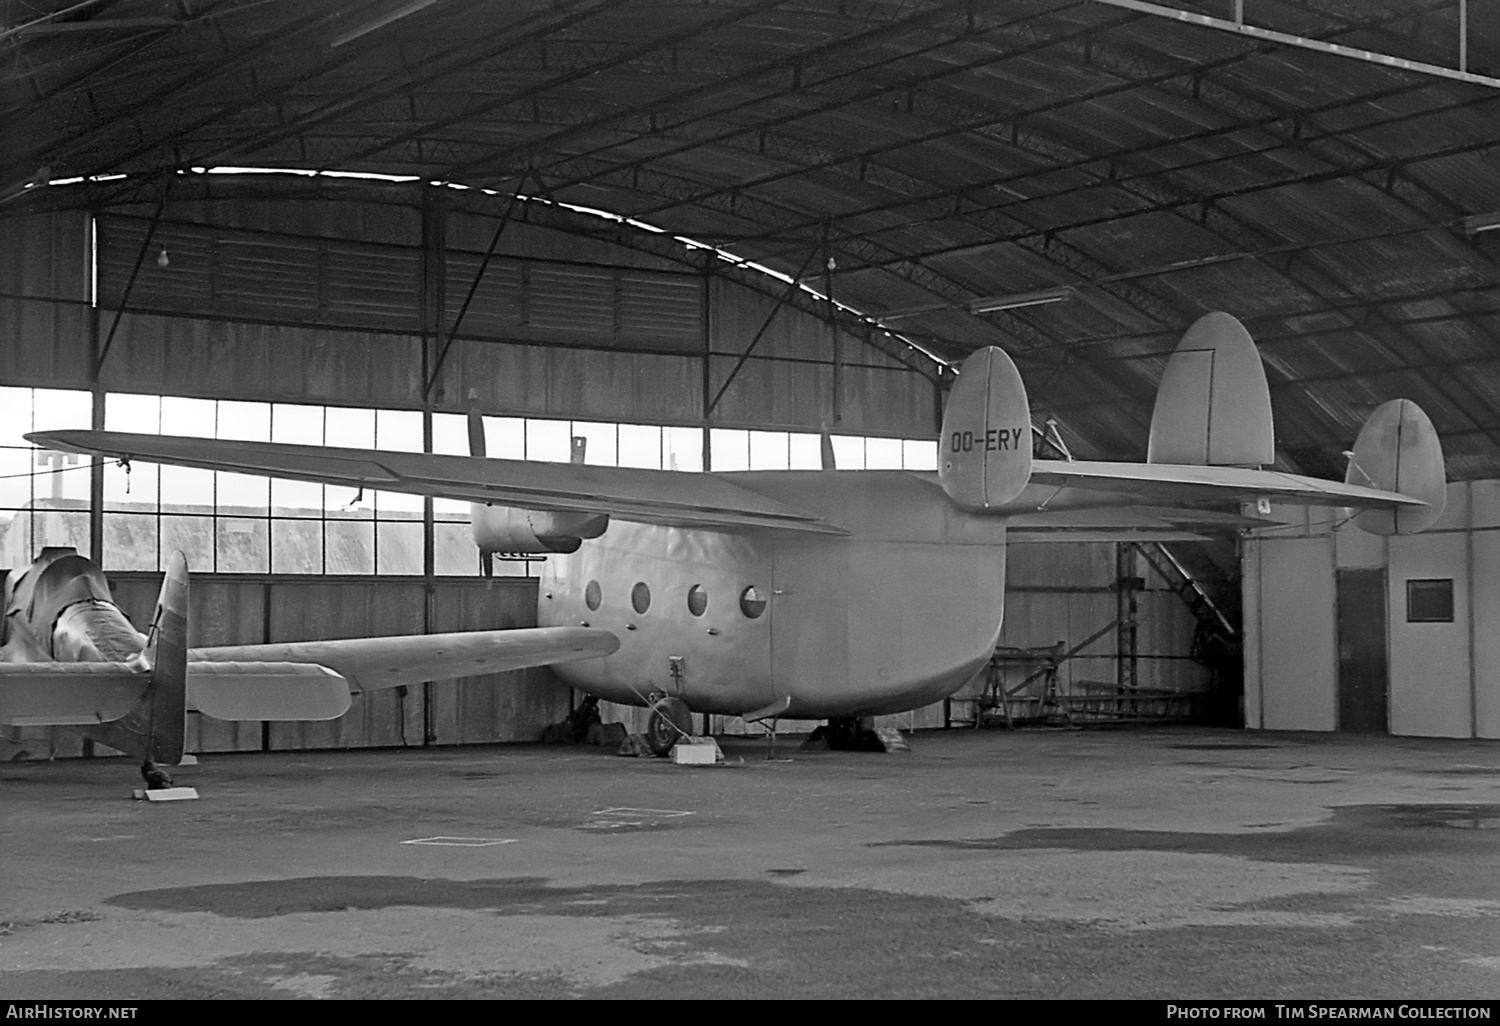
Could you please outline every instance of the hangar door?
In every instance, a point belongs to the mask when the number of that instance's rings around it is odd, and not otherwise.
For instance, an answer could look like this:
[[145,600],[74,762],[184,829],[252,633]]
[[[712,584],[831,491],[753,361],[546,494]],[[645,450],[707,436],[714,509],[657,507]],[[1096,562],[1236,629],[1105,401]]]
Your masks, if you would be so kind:
[[1338,659],[1338,729],[1347,732],[1385,733],[1388,729],[1388,697],[1389,683],[1387,641],[1386,575],[1383,569],[1342,569],[1337,571],[1336,584]]

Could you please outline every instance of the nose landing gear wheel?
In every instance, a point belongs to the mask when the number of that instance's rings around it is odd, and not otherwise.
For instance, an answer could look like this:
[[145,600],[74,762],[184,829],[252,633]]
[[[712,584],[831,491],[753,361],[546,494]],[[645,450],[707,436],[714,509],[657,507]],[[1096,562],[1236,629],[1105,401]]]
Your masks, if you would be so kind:
[[653,703],[645,737],[648,746],[656,756],[666,756],[674,745],[684,736],[691,734],[691,713],[685,702],[676,697],[665,697]]

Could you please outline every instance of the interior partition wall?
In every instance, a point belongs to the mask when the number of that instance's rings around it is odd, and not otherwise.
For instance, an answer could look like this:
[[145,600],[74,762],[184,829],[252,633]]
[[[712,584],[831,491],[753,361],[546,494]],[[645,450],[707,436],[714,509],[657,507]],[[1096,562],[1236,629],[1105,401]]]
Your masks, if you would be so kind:
[[1500,563],[1500,480],[1449,483],[1443,518],[1422,534],[1389,537],[1366,534],[1339,510],[1274,511],[1284,526],[1256,531],[1246,545],[1244,591],[1246,634],[1246,723],[1254,729],[1379,731],[1404,736],[1500,738]]

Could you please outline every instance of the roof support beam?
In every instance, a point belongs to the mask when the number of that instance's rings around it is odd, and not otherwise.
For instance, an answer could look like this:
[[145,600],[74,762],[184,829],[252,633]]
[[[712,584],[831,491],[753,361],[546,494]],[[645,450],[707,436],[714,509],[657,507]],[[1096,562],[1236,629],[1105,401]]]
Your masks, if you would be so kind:
[[[761,340],[776,316],[798,289],[801,278],[805,275],[820,248],[813,248],[797,273],[787,285],[785,292],[768,313],[764,321],[715,394],[705,407],[704,413],[705,421],[709,418],[752,352]],[[830,322],[837,337],[837,325]]]
[[[1142,0],[1094,0],[1094,2],[1280,44],[1476,85],[1500,90],[1500,79],[1469,72],[1460,68],[1450,68],[1254,26],[1239,22],[1199,14]],[[1466,64],[1466,60],[1461,54],[1460,65]],[[1466,26],[1462,32],[1466,38]]]

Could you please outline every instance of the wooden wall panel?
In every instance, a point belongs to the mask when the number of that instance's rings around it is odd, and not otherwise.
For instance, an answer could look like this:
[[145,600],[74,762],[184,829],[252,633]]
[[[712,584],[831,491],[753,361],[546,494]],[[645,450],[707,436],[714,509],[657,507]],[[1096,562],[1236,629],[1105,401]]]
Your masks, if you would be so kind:
[[[430,714],[435,744],[449,744],[537,740],[547,725],[564,719],[570,710],[569,691],[545,666],[507,673],[486,675],[433,684],[430,692],[432,703]],[[434,589],[433,631],[509,629],[536,626],[536,579],[497,579],[491,587],[482,582],[441,582]]]
[[[612,265],[681,273],[685,267],[681,262],[669,260],[624,246],[614,245],[600,238],[564,232],[543,226],[525,223],[523,210],[521,217],[512,219],[504,228],[496,253],[513,257]],[[478,215],[462,210],[451,210],[445,222],[448,248],[483,254],[488,248],[500,221],[499,216]]]
[[[716,427],[818,431],[822,423],[832,418],[832,366],[760,360],[747,362],[738,370],[714,410],[712,424]],[[734,357],[716,356],[711,359],[710,399],[717,395],[737,363]]]
[[465,412],[471,389],[485,412],[503,415],[656,423],[701,424],[700,394],[701,361],[695,357],[622,352],[569,350],[500,343],[471,343],[455,347],[444,366],[437,400],[440,408],[450,412]]
[[[716,276],[711,281],[709,290],[711,350],[717,354],[738,357],[760,333],[760,339],[751,356],[761,359],[786,358],[833,363],[832,329],[826,323],[794,307],[786,306],[777,309],[776,300]],[[867,348],[846,337],[844,356],[850,362],[863,362]],[[762,333],[762,327],[774,309],[774,315]],[[889,359],[882,354],[877,354],[881,360]]]
[[[170,205],[170,216],[177,220],[276,233],[297,234],[414,246],[421,237],[421,213],[414,203],[390,203],[364,202],[344,196],[325,200],[232,198],[200,199],[174,198]],[[115,207],[120,212],[148,219],[155,214],[155,204]]]
[[[392,408],[415,408],[420,394],[420,341],[408,336],[207,320],[163,315],[125,313],[99,379],[106,388],[129,392],[270,401],[327,403]],[[103,312],[101,333],[107,333],[113,313]]]
[[91,326],[93,312],[84,304],[0,296],[0,339],[6,340],[0,347],[0,384],[12,386],[22,385],[38,387],[89,388],[92,359]]
[[60,211],[52,213],[0,219],[0,252],[6,255],[0,263],[0,294],[62,299],[82,303],[88,302],[90,281],[90,218],[85,211]]
[[[270,584],[268,641],[286,641],[396,634],[420,634],[423,630],[424,594],[420,583],[336,581],[322,582],[295,582]],[[411,688],[405,696],[396,688],[359,695],[343,718],[323,723],[273,723],[270,732],[272,749],[347,748],[421,744],[421,688]]]
[[912,370],[875,367],[845,366],[843,374],[842,405],[842,426],[845,431],[863,433],[929,439],[937,438],[938,428],[934,416],[933,382]]

